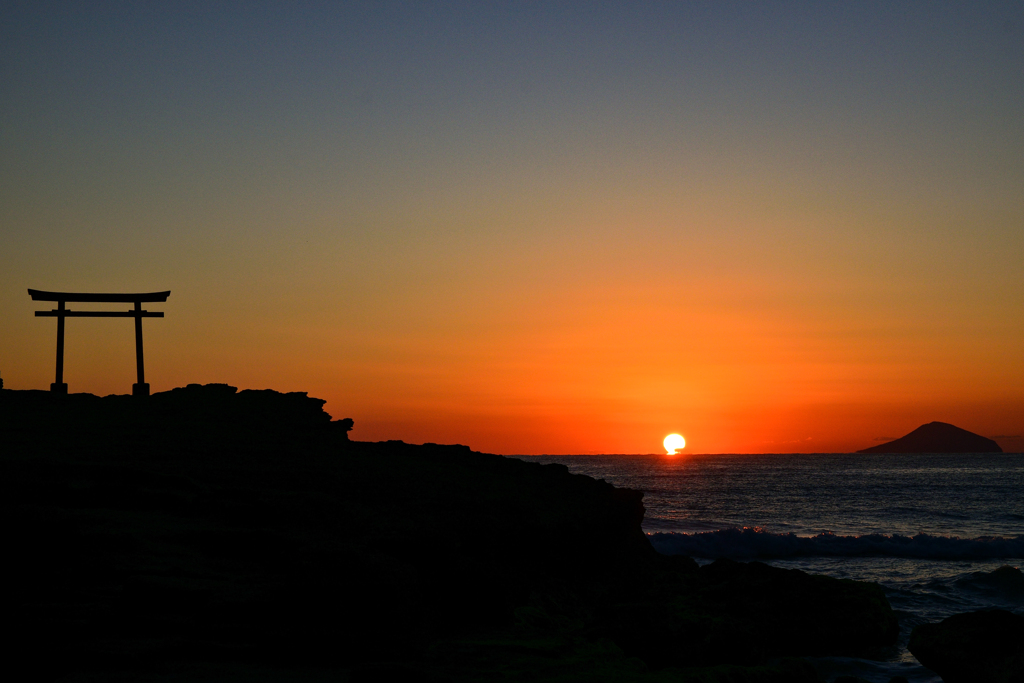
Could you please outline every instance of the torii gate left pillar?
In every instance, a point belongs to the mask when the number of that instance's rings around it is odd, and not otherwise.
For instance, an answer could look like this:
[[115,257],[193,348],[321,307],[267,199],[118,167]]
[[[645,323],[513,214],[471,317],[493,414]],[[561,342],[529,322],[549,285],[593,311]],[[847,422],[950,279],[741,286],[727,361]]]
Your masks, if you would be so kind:
[[[171,291],[162,292],[129,294],[113,293],[87,293],[49,292],[29,289],[28,291],[34,301],[55,301],[58,305],[56,309],[49,311],[36,311],[36,317],[57,317],[57,340],[55,381],[51,386],[51,393],[68,394],[67,384],[63,381],[65,317],[133,317],[135,321],[137,383],[133,385],[133,396],[149,396],[149,385],[145,381],[142,327],[142,317],[164,317],[164,312],[151,312],[142,309],[142,302],[165,302]],[[127,311],[71,311],[66,309],[65,302],[93,302],[108,303],[113,302],[134,303],[134,309]]]

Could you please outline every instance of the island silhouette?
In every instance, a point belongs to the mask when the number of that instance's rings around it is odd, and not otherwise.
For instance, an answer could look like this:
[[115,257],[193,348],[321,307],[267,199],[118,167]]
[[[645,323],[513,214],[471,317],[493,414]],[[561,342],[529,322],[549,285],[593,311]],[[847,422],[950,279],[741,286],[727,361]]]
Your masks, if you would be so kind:
[[857,451],[857,453],[1003,453],[1002,449],[995,441],[947,423],[935,421],[921,426],[903,437],[875,446]]

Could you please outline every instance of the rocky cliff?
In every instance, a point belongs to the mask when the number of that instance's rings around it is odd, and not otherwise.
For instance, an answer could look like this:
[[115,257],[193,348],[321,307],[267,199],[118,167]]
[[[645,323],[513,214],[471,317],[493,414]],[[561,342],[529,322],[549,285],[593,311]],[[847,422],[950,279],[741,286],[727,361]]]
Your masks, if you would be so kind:
[[809,664],[777,657],[818,654],[861,655],[895,642],[896,620],[879,587],[750,564],[719,562],[700,568],[690,559],[657,555],[641,530],[644,494],[571,473],[564,468],[474,452],[467,447],[348,441],[351,420],[330,420],[321,401],[299,394],[236,391],[223,385],[191,386],[143,399],[0,391],[0,480],[9,585],[5,615],[18,627],[13,650],[37,668],[37,679],[272,680],[387,680],[655,680],[669,670],[673,680],[816,681]]

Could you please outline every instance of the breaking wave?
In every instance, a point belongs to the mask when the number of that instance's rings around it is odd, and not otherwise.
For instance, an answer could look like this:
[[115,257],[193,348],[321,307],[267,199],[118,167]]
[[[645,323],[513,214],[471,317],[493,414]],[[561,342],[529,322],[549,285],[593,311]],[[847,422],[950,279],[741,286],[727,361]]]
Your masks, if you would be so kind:
[[668,555],[682,555],[711,559],[725,558],[736,559],[777,559],[797,557],[892,557],[917,559],[962,560],[1012,558],[1024,558],[1024,536],[1008,538],[987,536],[963,539],[954,537],[920,534],[913,536],[874,534],[859,536],[841,536],[830,533],[824,533],[811,537],[801,537],[792,533],[782,534],[770,533],[758,527],[752,528],[744,527],[689,534],[669,532],[659,532],[647,534],[651,543],[658,552]]

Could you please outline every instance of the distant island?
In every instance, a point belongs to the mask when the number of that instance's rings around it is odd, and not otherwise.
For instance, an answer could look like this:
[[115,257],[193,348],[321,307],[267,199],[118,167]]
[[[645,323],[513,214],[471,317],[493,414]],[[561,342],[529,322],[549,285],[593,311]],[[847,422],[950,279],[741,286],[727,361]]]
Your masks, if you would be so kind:
[[1003,453],[1002,448],[993,440],[973,433],[950,424],[936,421],[921,426],[901,438],[858,451],[858,453]]

